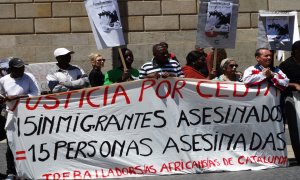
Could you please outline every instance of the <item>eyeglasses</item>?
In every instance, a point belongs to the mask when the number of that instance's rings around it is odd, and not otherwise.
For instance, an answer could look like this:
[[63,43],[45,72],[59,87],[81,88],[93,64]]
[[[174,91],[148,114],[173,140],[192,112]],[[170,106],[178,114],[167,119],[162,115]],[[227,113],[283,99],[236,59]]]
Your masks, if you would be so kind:
[[238,65],[236,64],[230,64],[229,67],[234,68],[232,67],[236,67],[237,69]]
[[97,59],[99,60],[95,60],[98,62],[105,62],[105,59]]

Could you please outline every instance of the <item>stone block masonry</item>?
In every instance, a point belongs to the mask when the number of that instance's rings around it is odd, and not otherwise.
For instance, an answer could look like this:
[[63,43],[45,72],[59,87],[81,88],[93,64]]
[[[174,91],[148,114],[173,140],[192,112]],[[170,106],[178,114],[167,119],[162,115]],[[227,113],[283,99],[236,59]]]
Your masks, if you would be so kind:
[[[58,47],[67,47],[77,52],[73,56],[73,62],[85,68],[88,71],[92,68],[86,58],[89,53],[98,51],[104,55],[106,59],[111,60],[106,62],[105,69],[110,69],[113,65],[118,64],[115,53],[118,52],[112,48],[101,50],[97,50],[83,1],[81,0],[0,0],[0,57],[14,56],[22,58],[28,63],[54,61],[53,50]],[[182,65],[184,65],[186,54],[194,48],[196,37],[198,18],[199,4],[200,0],[118,0],[124,35],[127,46],[132,50],[135,56],[134,66],[138,68],[145,62],[152,58],[152,46],[162,41],[166,41],[169,45],[169,50],[177,55]],[[237,59],[241,71],[246,67],[255,63],[253,55],[256,47],[257,25],[258,10],[292,11],[293,10],[300,11],[300,3],[296,0],[283,1],[279,0],[240,0],[236,45],[236,49],[227,49],[228,55]]]

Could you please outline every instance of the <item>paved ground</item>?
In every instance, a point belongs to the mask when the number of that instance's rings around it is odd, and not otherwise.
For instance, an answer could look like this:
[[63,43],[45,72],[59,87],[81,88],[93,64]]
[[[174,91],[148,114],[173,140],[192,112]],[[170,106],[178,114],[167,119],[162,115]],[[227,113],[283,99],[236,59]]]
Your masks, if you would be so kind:
[[[255,171],[250,171],[228,172],[198,174],[178,175],[160,176],[133,178],[123,178],[129,180],[134,180],[138,179],[147,180],[182,180],[180,179],[193,180],[197,179],[206,180],[241,180],[239,179],[246,180],[295,180],[300,179],[300,174],[299,176],[300,169],[300,165],[297,165],[294,160],[294,154],[291,147],[289,138],[288,133],[286,139],[288,146],[287,145],[288,151],[288,155],[290,163],[290,167],[286,168],[279,168],[263,170]],[[3,179],[6,169],[5,153],[6,151],[6,142],[2,141],[0,144],[0,179]]]

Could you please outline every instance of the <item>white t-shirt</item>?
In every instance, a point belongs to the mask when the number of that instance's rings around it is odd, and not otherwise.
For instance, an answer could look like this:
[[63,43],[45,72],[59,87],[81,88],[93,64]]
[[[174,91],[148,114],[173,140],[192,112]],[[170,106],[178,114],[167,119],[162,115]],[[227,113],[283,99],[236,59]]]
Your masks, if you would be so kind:
[[[23,76],[18,78],[13,78],[9,75],[11,74],[6,75],[0,79],[0,94],[4,96],[23,95],[28,95],[29,97],[36,96],[40,95],[40,92],[39,87],[35,78],[31,73],[25,72]],[[10,106],[10,104],[11,103],[7,102],[7,106]]]

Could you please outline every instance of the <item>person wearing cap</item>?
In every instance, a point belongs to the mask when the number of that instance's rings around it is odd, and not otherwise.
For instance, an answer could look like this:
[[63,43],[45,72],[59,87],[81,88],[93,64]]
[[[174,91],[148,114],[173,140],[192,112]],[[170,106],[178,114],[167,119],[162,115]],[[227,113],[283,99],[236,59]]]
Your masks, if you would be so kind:
[[194,50],[190,52],[189,52],[187,56],[186,57],[186,65],[182,67],[182,70],[185,78],[205,79],[212,79],[216,76],[213,73],[209,74],[208,74],[201,72],[201,69],[207,69],[206,58],[206,54],[204,51],[200,51]]
[[134,57],[133,54],[131,50],[126,48],[122,48],[121,51],[123,55],[126,67],[125,71],[123,65],[121,62],[121,58],[119,55],[119,58],[120,66],[116,68],[105,73],[104,81],[104,85],[110,85],[110,84],[123,82],[130,81],[138,79],[139,75],[139,71],[131,66],[134,61]]
[[48,86],[51,92],[53,93],[70,91],[71,90],[81,89],[89,86],[89,82],[87,74],[80,67],[73,65],[70,64],[71,58],[71,54],[75,53],[65,48],[58,48],[54,50],[54,55],[57,61],[57,66],[50,70],[46,77],[47,78]]
[[288,125],[291,142],[297,163],[300,164],[300,128],[299,130],[300,124],[300,119],[296,117],[298,112],[298,115],[300,110],[295,107],[295,96],[300,93],[300,70],[299,72],[300,66],[300,41],[297,41],[293,43],[292,47],[291,56],[279,65],[280,69],[285,73],[290,80],[288,87],[283,93],[284,97],[284,114]]
[[232,58],[225,58],[227,59],[223,59],[220,64],[220,69],[222,69],[222,74],[219,76],[213,79],[213,80],[222,81],[235,81],[242,82],[242,73],[238,71],[237,70],[238,65],[234,59]]
[[11,73],[6,75],[0,79],[0,93],[3,97],[2,98],[3,100],[8,102],[8,103],[13,100],[25,97],[35,96],[40,95],[40,91],[37,82],[35,78],[31,73],[25,72],[25,64],[22,59],[18,58],[12,58],[9,62],[9,72]]
[[[11,73],[6,75],[0,79],[0,101],[1,103],[5,102],[7,107],[8,115],[12,115],[14,113],[9,110],[13,108],[14,104],[15,103],[11,101],[21,98],[36,96],[40,95],[40,90],[37,82],[35,78],[31,73],[25,72],[25,64],[22,59],[18,58],[12,58],[9,62],[9,72]],[[8,178],[12,178],[16,175],[16,171],[14,163],[14,157],[8,144],[6,154],[7,166],[7,170]],[[11,122],[6,122],[6,128],[10,123]]]
[[283,90],[288,86],[289,80],[285,74],[277,67],[273,67],[273,55],[271,51],[267,48],[260,48],[256,50],[255,54],[255,58],[257,62],[257,64],[253,66],[248,67],[244,72],[243,75],[243,81],[247,86],[258,85],[264,83],[268,83],[282,91]]

